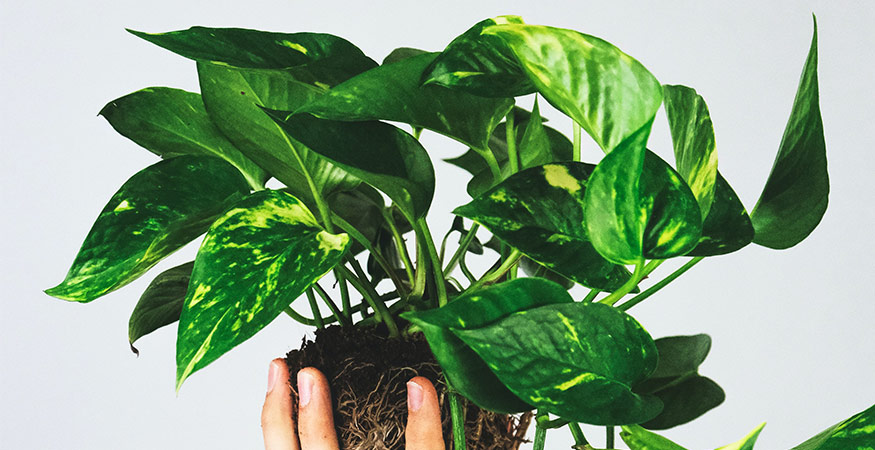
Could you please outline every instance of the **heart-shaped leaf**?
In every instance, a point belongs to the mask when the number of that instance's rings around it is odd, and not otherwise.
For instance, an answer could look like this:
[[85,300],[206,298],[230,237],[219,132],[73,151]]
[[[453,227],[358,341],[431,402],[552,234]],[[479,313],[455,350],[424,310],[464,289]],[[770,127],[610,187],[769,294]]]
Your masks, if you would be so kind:
[[283,191],[258,191],[239,202],[212,225],[198,252],[180,319],[177,341],[177,391],[186,378],[252,336],[272,321],[298,296],[341,261],[349,240],[346,234],[333,235],[323,230],[301,201]]
[[784,132],[777,156],[763,191],[751,215],[755,232],[754,242],[770,248],[785,249],[796,245],[808,236],[820,222],[827,208],[829,189],[825,141],[819,103],[819,95],[817,71],[817,30],[815,21],[813,37],[789,120]]
[[351,121],[386,120],[407,123],[415,127],[428,129],[445,135],[477,149],[488,149],[488,139],[493,130],[513,105],[513,100],[484,98],[438,86],[420,86],[419,79],[423,71],[437,57],[435,52],[407,58],[403,60],[369,70],[335,87],[295,112],[302,113],[306,112],[325,119]]
[[790,450],[844,450],[848,449],[871,450],[875,441],[875,405],[842,422],[831,427]]
[[237,149],[222,133],[211,120],[205,109],[200,94],[164,87],[153,87],[141,90],[109,102],[99,113],[105,118],[116,131],[150,151],[164,158],[186,154],[215,156],[224,159],[239,169],[253,187],[261,187],[267,179],[265,172]]
[[517,16],[501,16],[481,21],[453,40],[422,74],[422,84],[434,84],[460,90],[484,97],[513,97],[525,95],[535,92],[536,88],[529,80],[513,53],[501,39],[491,35],[483,35],[483,30],[493,25],[506,24],[523,24],[523,19]]
[[136,279],[162,259],[206,231],[214,220],[231,204],[249,192],[250,188],[239,171],[223,160],[214,157],[186,155],[164,160],[144,169],[133,176],[113,195],[92,226],[64,281],[57,286],[46,290],[47,294],[66,300],[89,302]]
[[503,385],[479,356],[450,331],[451,327],[465,329],[481,327],[515,312],[549,304],[568,303],[573,301],[564,289],[552,282],[534,278],[519,278],[470,293],[463,294],[439,309],[402,313],[402,317],[419,326],[423,331],[435,356],[452,387],[479,406],[495,412],[514,413],[533,409],[530,405],[521,400]]
[[696,246],[702,231],[702,222],[699,207],[690,189],[673,169],[653,152],[642,151],[641,143],[633,139],[606,155],[593,171],[586,190],[584,219],[588,235],[597,251],[608,260],[618,264],[638,264],[645,258],[663,259],[686,254]]
[[467,204],[456,209],[453,213],[478,222],[504,241],[545,266],[575,281],[590,287],[609,291],[619,288],[630,276],[624,267],[610,263],[598,254],[590,242],[584,223],[584,200],[587,182],[594,166],[582,163],[567,162],[550,164],[521,171]]
[[315,118],[309,114],[297,114],[281,111],[265,110],[289,135],[338,166],[385,193],[399,206],[412,222],[426,214],[434,194],[434,170],[427,153],[420,143],[409,134],[384,122],[342,122]]
[[138,339],[164,326],[178,321],[180,316],[187,290],[194,262],[193,261],[174,267],[163,272],[154,279],[142,294],[129,319],[129,341],[132,351],[139,356],[139,352],[133,345]]
[[513,53],[541,94],[554,106],[580,124],[605,152],[610,152],[623,141],[643,128],[648,129],[662,101],[662,87],[652,74],[637,61],[611,44],[600,39],[571,30],[540,26],[517,24],[502,24],[484,28],[482,34],[501,38]]
[[565,303],[534,308],[516,313],[480,328],[452,330],[483,359],[501,381],[520,398],[541,409],[567,420],[598,425],[617,425],[643,422],[656,416],[663,407],[658,399],[633,393],[631,387],[645,379],[655,368],[657,361],[656,347],[649,335],[633,318],[612,307],[597,303]]

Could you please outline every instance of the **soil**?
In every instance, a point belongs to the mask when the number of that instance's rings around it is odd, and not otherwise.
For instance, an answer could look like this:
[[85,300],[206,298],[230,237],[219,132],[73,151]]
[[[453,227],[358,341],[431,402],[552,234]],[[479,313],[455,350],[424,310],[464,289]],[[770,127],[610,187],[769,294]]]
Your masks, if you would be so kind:
[[[335,413],[334,418],[341,450],[404,450],[404,431],[407,413],[406,398],[406,382],[414,376],[422,376],[431,380],[437,390],[444,420],[444,440],[448,449],[453,449],[447,388],[439,367],[422,335],[416,334],[406,339],[389,339],[382,330],[359,327],[345,328],[336,326],[316,331],[315,341],[304,339],[301,349],[289,352],[286,358],[290,372],[289,377],[295,399],[296,372],[302,367],[315,367],[324,373],[330,382]],[[469,402],[466,406],[466,440],[468,450],[517,450],[524,441],[524,434],[531,420],[531,413],[515,416],[503,415],[483,410]]]

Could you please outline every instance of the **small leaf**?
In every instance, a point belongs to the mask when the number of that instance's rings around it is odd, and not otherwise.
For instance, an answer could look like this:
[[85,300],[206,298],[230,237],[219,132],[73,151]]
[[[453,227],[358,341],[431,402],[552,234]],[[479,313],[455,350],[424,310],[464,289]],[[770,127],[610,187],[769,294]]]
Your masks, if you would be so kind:
[[434,170],[426,151],[416,139],[394,126],[381,122],[341,122],[315,118],[308,114],[297,114],[281,111],[265,110],[271,118],[279,124],[286,133],[336,165],[387,194],[412,221],[425,215],[430,206],[434,193]]
[[189,282],[194,262],[193,261],[169,269],[158,275],[150,284],[141,296],[131,315],[129,322],[129,341],[132,351],[139,356],[139,352],[133,345],[138,339],[164,326],[178,321],[181,313]]
[[511,50],[541,94],[554,106],[580,124],[605,152],[610,152],[622,142],[644,128],[648,131],[662,100],[662,86],[640,63],[611,44],[600,39],[571,30],[540,26],[517,24],[487,26],[482,34],[500,37]]
[[875,450],[875,405],[866,410],[857,414],[850,418],[825,430],[812,438],[790,450],[844,450],[848,449],[865,450]]
[[545,279],[561,285],[566,289],[571,289],[576,283],[569,279],[526,256],[522,256],[519,261],[519,266],[523,271],[523,272],[532,277]]
[[400,47],[391,51],[383,60],[381,65],[385,65],[394,63],[412,57],[421,55],[429,52],[420,49],[407,47]]
[[67,300],[88,302],[125,285],[136,279],[162,259],[206,231],[210,225],[229,205],[249,192],[249,186],[239,171],[227,163],[215,157],[186,155],[164,160],[144,169],[133,176],[115,193],[101,212],[88,234],[65,279],[61,284],[45,291],[48,295]]
[[630,448],[630,450],[686,450],[685,448],[662,436],[649,431],[638,425],[623,425],[620,434],[621,438]]
[[519,278],[470,293],[463,294],[439,309],[402,313],[402,317],[421,327],[432,350],[451,386],[479,406],[495,412],[514,413],[532,409],[531,405],[522,401],[502,384],[478,355],[450,331],[451,327],[463,329],[481,327],[515,312],[549,304],[569,303],[573,301],[566,291],[554,283],[534,278]]
[[694,89],[683,86],[664,85],[665,108],[671,132],[678,172],[690,187],[697,200],[703,217],[707,217],[713,200],[718,161],[713,127],[708,109],[704,100]]
[[686,377],[676,378],[669,384],[653,392],[642,391],[636,388],[636,392],[646,392],[660,399],[664,406],[663,411],[653,419],[640,424],[648,429],[661,430],[667,429],[690,422],[723,403],[725,399],[725,393],[719,385],[709,378],[697,374],[693,374]]
[[322,229],[308,209],[297,199],[283,191],[258,191],[238,202],[211,227],[198,252],[180,320],[177,341],[177,391],[186,378],[252,336],[272,321],[299,295],[341,261],[349,240],[346,234],[333,235]]
[[683,255],[693,249],[698,242],[702,229],[701,215],[695,198],[687,185],[671,167],[655,154],[649,151],[640,152],[642,144],[633,139],[605,156],[590,177],[585,199],[586,208],[584,218],[588,234],[594,247],[608,260],[618,264],[639,264],[644,258],[661,259]]
[[619,425],[646,421],[656,416],[663,407],[658,399],[633,393],[631,387],[645,379],[655,368],[657,361],[656,347],[648,334],[633,318],[607,305],[596,303],[565,303],[534,308],[519,312],[480,328],[451,330],[476,352],[508,388],[527,403],[567,420],[597,425]]
[[796,245],[808,236],[820,222],[827,208],[829,184],[823,126],[820,112],[817,70],[817,30],[815,21],[813,37],[789,120],[784,132],[777,156],[763,191],[751,215],[755,232],[754,243],[774,249],[785,249]]
[[696,247],[686,255],[691,256],[710,256],[730,253],[739,250],[754,240],[754,229],[749,215],[737,195],[718,170],[716,176],[714,198],[708,215],[704,221],[702,234]]
[[630,276],[624,267],[608,262],[595,251],[585,231],[584,216],[584,197],[588,184],[587,179],[595,166],[583,163],[567,162],[550,164],[521,171],[467,204],[456,209],[453,213],[477,221],[501,239],[543,265],[581,284],[603,290],[613,290],[621,286]]
[[500,16],[495,18],[483,20],[453,40],[422,74],[422,85],[434,84],[460,90],[484,97],[513,97],[525,95],[535,92],[535,87],[529,80],[520,64],[502,39],[481,32],[488,27],[500,24],[522,24],[523,20],[516,16]]
[[710,350],[712,344],[710,336],[706,334],[700,334],[689,336],[675,336],[660,338],[655,341],[659,352],[659,363],[651,377],[655,378],[680,377],[697,372],[699,367],[705,360]]
[[150,151],[164,158],[186,154],[216,156],[225,160],[236,167],[242,172],[252,186],[262,186],[268,178],[263,170],[245,156],[229,141],[209,118],[199,94],[165,87],[154,87],[141,90],[109,102],[99,113],[105,118],[116,131]]
[[740,440],[732,444],[731,444],[719,448],[715,450],[753,450],[754,445],[760,433],[766,424],[764,422],[758,426],[746,436]]
[[323,119],[349,121],[386,120],[407,123],[415,127],[428,129],[446,135],[474,148],[487,149],[489,137],[493,130],[514,104],[511,99],[489,99],[437,86],[419,86],[419,76],[438,54],[430,53],[412,57],[367,71],[335,87],[295,112],[300,113],[309,113]]

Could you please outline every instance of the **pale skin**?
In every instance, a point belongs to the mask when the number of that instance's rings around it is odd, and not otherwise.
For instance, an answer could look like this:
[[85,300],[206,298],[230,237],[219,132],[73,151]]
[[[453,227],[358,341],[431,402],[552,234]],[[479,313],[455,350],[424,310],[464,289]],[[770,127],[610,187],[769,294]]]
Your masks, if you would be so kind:
[[[267,391],[261,418],[265,446],[265,450],[339,450],[338,442],[334,426],[329,385],[324,375],[315,368],[310,367],[300,370],[297,375],[298,407],[298,433],[296,433],[292,416],[291,388],[286,381],[288,370],[284,359],[274,359],[270,365]],[[408,415],[405,433],[405,450],[444,450],[439,405],[436,392],[431,382],[424,377],[414,377],[407,383],[408,399]]]

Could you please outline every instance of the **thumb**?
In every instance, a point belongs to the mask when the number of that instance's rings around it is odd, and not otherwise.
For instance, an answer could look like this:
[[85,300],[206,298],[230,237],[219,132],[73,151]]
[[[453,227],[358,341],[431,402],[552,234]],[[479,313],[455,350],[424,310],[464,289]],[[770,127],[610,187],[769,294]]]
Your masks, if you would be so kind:
[[439,404],[435,388],[429,380],[423,377],[416,377],[407,382],[408,404],[408,419],[405,434],[406,450],[445,450],[443,439]]

